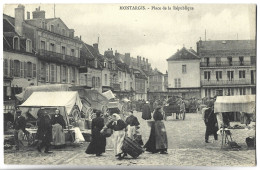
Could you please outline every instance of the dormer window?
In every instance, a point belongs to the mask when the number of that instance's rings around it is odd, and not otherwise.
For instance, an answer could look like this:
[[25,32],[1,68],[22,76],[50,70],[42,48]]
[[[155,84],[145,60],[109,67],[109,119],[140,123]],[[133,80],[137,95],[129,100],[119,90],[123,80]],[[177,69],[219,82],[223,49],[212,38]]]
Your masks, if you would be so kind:
[[54,32],[54,25],[51,25],[50,27],[50,31],[53,32]]
[[20,45],[19,36],[18,38],[17,36],[13,38],[13,49],[16,50],[20,50]]
[[73,49],[71,49],[71,56],[75,56],[75,50]]
[[26,52],[28,52],[32,53],[32,41],[29,39],[27,39],[26,42]]
[[94,63],[95,68],[97,68],[97,58],[96,60],[95,58]]
[[106,68],[106,62],[104,62],[104,68]]
[[41,26],[43,29],[46,29],[46,22],[43,20],[42,19]]

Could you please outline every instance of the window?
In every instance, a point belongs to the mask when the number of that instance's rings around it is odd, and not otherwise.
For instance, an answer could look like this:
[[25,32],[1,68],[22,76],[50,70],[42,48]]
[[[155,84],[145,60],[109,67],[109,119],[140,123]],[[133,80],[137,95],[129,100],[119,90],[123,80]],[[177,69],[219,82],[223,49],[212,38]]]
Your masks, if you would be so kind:
[[72,67],[72,71],[71,80],[72,83],[75,83],[76,78],[76,74],[75,69],[76,68]]
[[54,25],[51,25],[50,27],[50,31],[54,32]]
[[33,78],[36,78],[36,73],[37,75],[36,70],[36,64],[33,64]]
[[66,49],[63,45],[62,48],[62,52],[61,50],[62,54],[66,55]]
[[221,65],[221,58],[220,57],[216,57],[216,65],[219,66]]
[[98,77],[97,80],[97,88],[99,88],[101,84],[100,81],[100,77]]
[[52,64],[50,64],[50,82],[56,82],[56,65]]
[[244,88],[239,88],[240,94],[241,95],[246,95],[246,89]]
[[20,61],[18,60],[14,60],[14,66],[13,64],[14,72],[14,76],[16,77],[20,77]]
[[205,97],[210,97],[211,95],[211,89],[205,89]]
[[24,78],[27,78],[27,70],[28,66],[27,68],[27,62],[23,62],[23,67],[24,71],[23,75],[24,73]]
[[227,57],[229,66],[232,66],[232,57],[228,56],[230,57]]
[[229,81],[232,81],[234,77],[234,71],[227,71],[227,76]]
[[32,41],[28,39],[26,41],[26,52],[28,52],[32,53]]
[[126,85],[126,81],[124,81],[124,89],[127,89]]
[[16,50],[20,50],[20,45],[19,38],[18,37],[14,37],[13,40],[13,49]]
[[85,85],[88,85],[88,78],[86,73],[85,76]]
[[92,87],[95,88],[96,87],[95,84],[95,77],[92,77]]
[[242,56],[239,57],[240,65],[243,66],[244,64],[244,57]]
[[95,59],[94,62],[94,67],[97,68],[97,59]]
[[204,71],[204,79],[206,80],[210,80],[210,76],[211,74],[210,73],[212,72],[208,71]]
[[186,65],[182,65],[182,73],[186,73]]
[[216,79],[218,82],[221,78],[222,80],[222,71],[216,71]]
[[106,62],[104,62],[104,68],[106,68]]
[[245,70],[240,70],[239,73],[239,78],[245,78]]
[[54,43],[50,43],[50,51],[55,52],[55,44]]
[[75,50],[73,49],[71,49],[71,56],[75,56]]
[[62,29],[62,35],[65,35],[65,31],[66,30]]
[[234,89],[232,88],[228,88],[227,95],[229,96],[233,96],[234,94]]
[[31,62],[27,62],[27,77],[30,77],[31,79],[32,75],[32,63]]
[[175,83],[175,88],[180,88],[181,86],[181,79],[177,78],[179,79],[174,79]]
[[48,82],[49,82],[49,64],[46,63],[46,77],[45,81]]
[[45,82],[46,72],[46,67],[45,69],[46,65],[44,62],[41,62],[40,65],[40,79],[44,82]]
[[45,23],[46,22],[42,21],[42,28],[45,29]]
[[20,62],[20,77],[22,78],[27,76],[25,75],[24,74],[24,62]]
[[41,41],[41,48],[42,50],[46,50],[46,48],[45,41]]
[[61,66],[61,82],[66,83],[67,81],[67,67],[65,66]]
[[105,74],[105,85],[107,85],[107,74]]
[[250,56],[251,65],[255,65],[256,63],[256,56]]
[[204,60],[204,61],[208,67],[209,65],[209,57],[205,57]]
[[8,60],[6,59],[4,59],[4,76],[8,76]]
[[251,90],[251,94],[256,94],[256,87],[252,87]]
[[132,86],[132,82],[130,82],[130,86],[131,90],[133,87]]

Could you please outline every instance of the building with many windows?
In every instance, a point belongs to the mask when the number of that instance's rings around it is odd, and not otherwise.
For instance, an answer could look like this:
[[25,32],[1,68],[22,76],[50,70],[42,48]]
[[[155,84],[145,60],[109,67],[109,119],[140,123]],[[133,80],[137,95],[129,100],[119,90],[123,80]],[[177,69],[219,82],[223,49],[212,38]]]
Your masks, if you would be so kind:
[[204,41],[197,41],[197,52],[201,59],[200,68],[201,90],[201,97],[212,97],[216,95],[229,95],[227,96],[239,95],[256,94],[256,53],[255,40],[226,40]]
[[87,44],[83,42],[82,41],[82,46],[80,54],[80,66],[79,70],[80,74],[80,85],[82,86],[86,86],[96,90],[100,92],[102,92],[102,72],[103,66],[101,62],[100,61],[100,55],[94,47],[96,45],[92,46]]
[[[60,18],[53,18],[45,19],[45,12],[39,8],[32,12],[32,20],[30,17],[30,12],[27,12],[27,17],[25,20],[25,8],[22,4],[15,8],[15,17],[11,17],[3,14],[4,34],[4,56],[3,54],[6,80],[7,89],[13,87],[20,89],[13,92],[17,94],[20,92],[26,87],[30,85],[37,85],[58,83],[62,83],[76,85],[79,83],[78,78],[79,58],[81,45],[79,40],[74,37],[74,30],[67,27]],[[10,90],[7,90],[8,95],[10,95]]]
[[177,51],[174,55],[167,59],[168,65],[168,89],[169,95],[176,95],[181,96],[184,98],[188,98],[195,97],[200,98],[200,59],[199,57],[193,49],[186,49],[184,46],[182,49]]

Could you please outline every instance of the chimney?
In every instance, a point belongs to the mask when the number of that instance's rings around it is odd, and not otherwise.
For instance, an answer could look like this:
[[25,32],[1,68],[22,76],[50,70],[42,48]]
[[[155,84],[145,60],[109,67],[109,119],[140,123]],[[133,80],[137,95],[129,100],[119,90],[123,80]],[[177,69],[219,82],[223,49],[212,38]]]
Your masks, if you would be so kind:
[[80,36],[80,41],[81,39],[81,34]]
[[33,18],[34,19],[40,18],[45,19],[45,11],[41,11],[40,8],[41,7],[37,8],[36,9],[36,10],[32,12]]
[[27,18],[29,21],[30,17],[30,13],[31,12],[27,11]]
[[148,59],[146,59],[146,63],[148,64]]
[[93,46],[93,47],[95,50],[98,55],[99,53],[98,43],[94,43]]
[[23,34],[23,25],[25,12],[24,9],[25,7],[23,5],[19,4],[17,8],[15,8],[15,30],[21,37]]

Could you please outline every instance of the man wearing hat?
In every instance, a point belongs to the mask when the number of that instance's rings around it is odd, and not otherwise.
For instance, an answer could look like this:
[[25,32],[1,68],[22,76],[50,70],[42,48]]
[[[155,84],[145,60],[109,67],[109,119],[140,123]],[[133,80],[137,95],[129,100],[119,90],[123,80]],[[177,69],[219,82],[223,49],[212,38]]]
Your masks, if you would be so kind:
[[16,110],[16,117],[14,121],[14,137],[16,148],[16,150],[20,150],[19,149],[20,144],[22,144],[20,140],[22,140],[18,138],[20,132],[21,133],[25,133],[23,134],[28,135],[28,131],[25,130],[26,125],[26,121],[25,117],[20,114],[22,113],[21,110]]
[[204,122],[206,126],[205,138],[205,142],[208,143],[209,135],[214,135],[214,139],[217,140],[218,140],[218,134],[217,136],[218,127],[216,115],[214,112],[214,100],[212,100],[207,103],[208,107],[208,108],[206,111],[205,109]]

